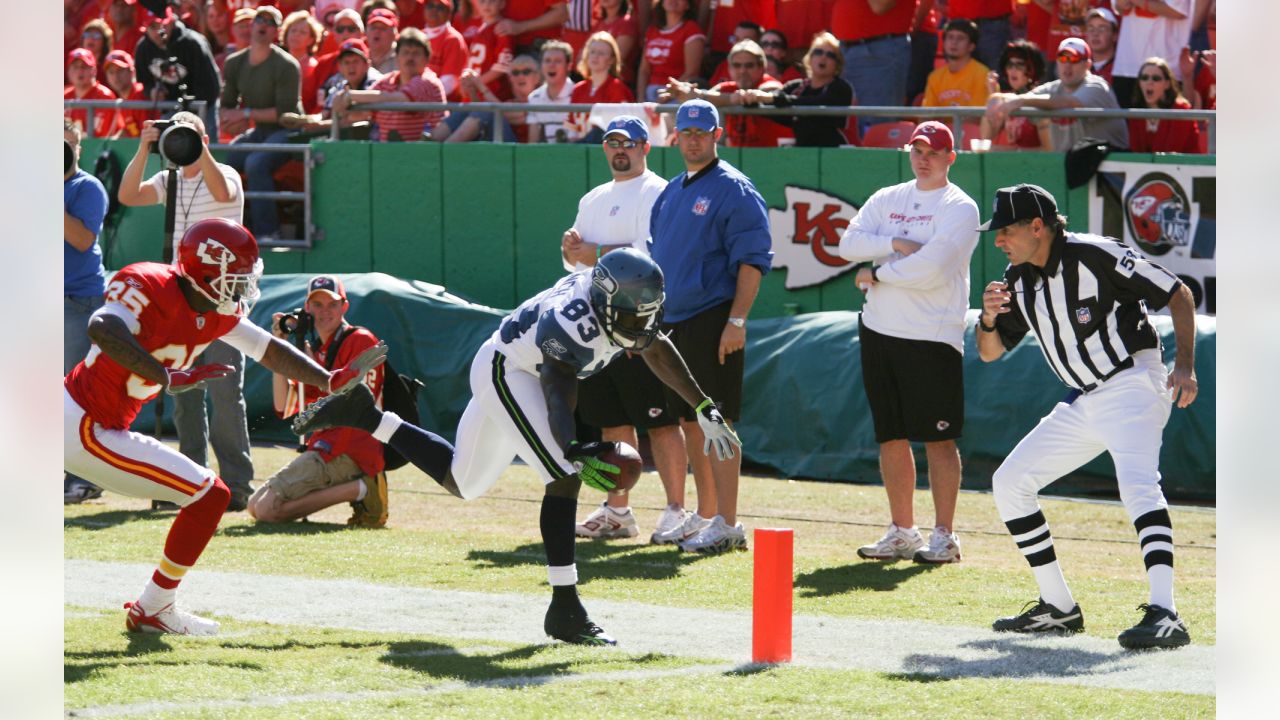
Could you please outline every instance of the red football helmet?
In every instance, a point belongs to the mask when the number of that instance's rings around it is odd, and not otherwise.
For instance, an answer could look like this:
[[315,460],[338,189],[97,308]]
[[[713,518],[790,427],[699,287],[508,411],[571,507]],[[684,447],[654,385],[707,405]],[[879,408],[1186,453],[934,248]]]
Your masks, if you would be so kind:
[[1186,246],[1190,239],[1190,218],[1182,198],[1169,181],[1154,180],[1141,184],[1128,198],[1128,212],[1131,230],[1136,239],[1157,249],[1162,254],[1175,246]]
[[237,223],[221,218],[199,221],[188,228],[178,246],[177,268],[180,275],[191,281],[198,291],[216,305],[218,313],[228,315],[246,315],[259,296],[258,281],[264,268],[255,239],[248,229]]

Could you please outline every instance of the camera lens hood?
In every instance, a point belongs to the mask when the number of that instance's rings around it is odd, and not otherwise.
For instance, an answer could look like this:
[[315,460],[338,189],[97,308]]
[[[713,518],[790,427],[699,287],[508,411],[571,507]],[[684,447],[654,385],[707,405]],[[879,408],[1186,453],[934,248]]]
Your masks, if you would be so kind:
[[192,126],[180,123],[174,123],[162,132],[158,144],[160,154],[166,161],[180,167],[187,166],[195,163],[200,157],[203,151],[203,141],[199,132]]

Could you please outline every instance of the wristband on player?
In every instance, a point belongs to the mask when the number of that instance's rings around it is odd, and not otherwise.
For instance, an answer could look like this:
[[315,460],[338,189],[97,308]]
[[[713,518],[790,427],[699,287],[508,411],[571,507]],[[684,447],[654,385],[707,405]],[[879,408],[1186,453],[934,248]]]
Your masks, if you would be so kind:
[[709,406],[713,405],[711,398],[707,397],[697,406],[695,408],[695,413],[701,414],[703,410]]
[[989,326],[984,322],[984,316],[980,314],[979,319],[979,325],[980,329],[984,332],[991,333],[996,331],[997,329],[994,324]]

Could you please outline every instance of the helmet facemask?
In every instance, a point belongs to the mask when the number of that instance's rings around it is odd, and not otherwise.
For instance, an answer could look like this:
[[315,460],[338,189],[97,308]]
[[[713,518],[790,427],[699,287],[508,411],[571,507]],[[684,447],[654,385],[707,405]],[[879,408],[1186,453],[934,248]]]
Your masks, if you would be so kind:
[[218,275],[207,278],[189,278],[199,293],[212,302],[219,314],[247,316],[260,296],[258,283],[263,271],[263,263],[260,257],[256,259],[250,271],[246,273],[236,273],[228,272],[228,254],[222,254]]
[[641,351],[647,348],[657,336],[661,325],[665,297],[660,271],[653,267],[656,277],[644,275],[643,268],[638,268],[641,277],[624,275],[621,283],[608,266],[618,263],[620,267],[628,261],[623,257],[624,251],[616,251],[608,256],[609,260],[598,262],[593,272],[590,293],[591,302],[606,335],[616,345],[630,351]]

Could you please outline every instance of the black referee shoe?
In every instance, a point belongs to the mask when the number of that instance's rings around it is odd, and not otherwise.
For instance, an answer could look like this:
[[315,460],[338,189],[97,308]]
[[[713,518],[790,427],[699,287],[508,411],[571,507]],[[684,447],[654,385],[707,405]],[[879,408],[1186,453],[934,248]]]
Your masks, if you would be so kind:
[[381,413],[376,407],[374,398],[368,387],[360,383],[350,391],[336,395],[329,395],[313,403],[295,417],[292,423],[293,434],[304,435],[334,427],[352,427],[372,433],[376,430],[381,419]]
[[1190,637],[1186,625],[1177,614],[1163,607],[1144,603],[1137,608],[1144,611],[1143,619],[1135,626],[1121,633],[1118,637],[1119,644],[1126,649],[1178,648],[1190,644]]
[[1074,634],[1084,630],[1083,615],[1078,604],[1069,611],[1064,613],[1042,599],[1028,602],[1021,613],[1015,616],[997,619],[992,626],[995,631],[1005,632]]

